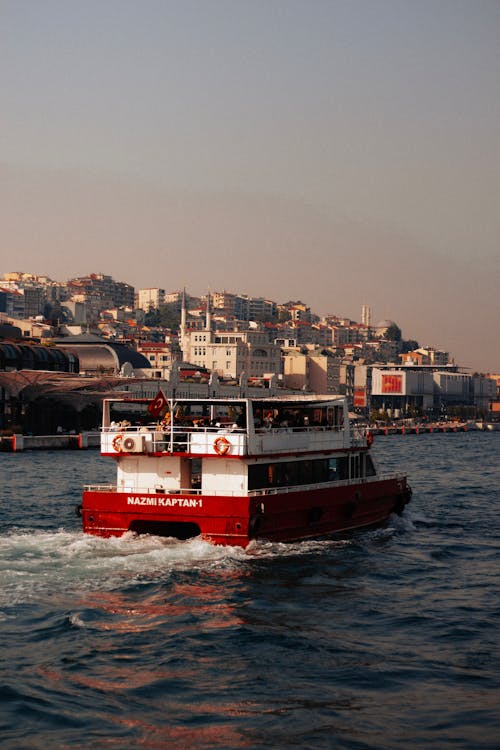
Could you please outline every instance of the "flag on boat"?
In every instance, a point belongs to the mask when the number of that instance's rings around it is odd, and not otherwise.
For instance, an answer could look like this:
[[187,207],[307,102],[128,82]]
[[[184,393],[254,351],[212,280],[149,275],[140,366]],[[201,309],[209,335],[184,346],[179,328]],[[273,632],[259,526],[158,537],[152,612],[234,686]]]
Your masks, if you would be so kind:
[[160,416],[167,406],[167,399],[161,388],[153,401],[148,405],[148,410],[154,419],[156,419]]

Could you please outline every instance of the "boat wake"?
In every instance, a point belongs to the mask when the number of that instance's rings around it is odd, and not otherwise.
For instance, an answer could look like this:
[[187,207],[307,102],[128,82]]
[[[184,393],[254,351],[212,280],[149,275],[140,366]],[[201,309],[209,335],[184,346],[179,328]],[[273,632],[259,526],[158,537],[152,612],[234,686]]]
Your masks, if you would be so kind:
[[0,593],[0,610],[9,607],[29,603],[66,592],[110,590],[141,579],[165,579],[175,571],[188,570],[210,566],[237,565],[245,556],[241,549],[216,547],[198,538],[187,542],[144,535],[138,536],[130,533],[118,538],[107,539],[61,530],[51,532],[24,530],[20,532],[13,531],[0,538],[0,575],[2,582]]
[[0,575],[2,582],[0,593],[0,620],[7,617],[10,608],[42,601],[55,597],[114,590],[125,586],[152,582],[166,583],[176,574],[203,571],[225,571],[229,573],[248,570],[257,562],[273,559],[332,554],[352,545],[361,537],[365,542],[387,540],[394,534],[414,530],[414,525],[405,512],[405,517],[392,516],[390,525],[382,529],[358,532],[355,536],[341,539],[331,538],[290,543],[254,541],[246,548],[213,545],[199,537],[185,541],[167,538],[127,533],[121,537],[108,539],[84,534],[78,531],[13,530],[0,537]]

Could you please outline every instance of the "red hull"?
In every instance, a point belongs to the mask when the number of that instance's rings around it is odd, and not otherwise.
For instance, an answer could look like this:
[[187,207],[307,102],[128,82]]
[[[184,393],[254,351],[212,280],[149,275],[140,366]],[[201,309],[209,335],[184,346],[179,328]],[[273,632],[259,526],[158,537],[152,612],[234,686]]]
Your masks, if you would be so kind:
[[128,531],[186,538],[200,535],[212,543],[245,547],[253,539],[265,539],[273,541],[291,541],[318,537],[338,532],[377,525],[383,522],[394,512],[401,512],[411,494],[405,479],[391,478],[333,487],[276,493],[248,497],[222,496],[147,494],[89,490],[84,492],[81,512],[84,531],[101,537],[119,536]]

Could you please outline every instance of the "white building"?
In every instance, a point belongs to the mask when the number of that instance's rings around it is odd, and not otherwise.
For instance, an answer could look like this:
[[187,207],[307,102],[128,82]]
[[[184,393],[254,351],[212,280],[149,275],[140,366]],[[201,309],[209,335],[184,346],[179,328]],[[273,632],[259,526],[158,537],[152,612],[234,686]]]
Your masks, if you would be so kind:
[[205,327],[188,330],[186,324],[186,310],[184,304],[181,313],[180,340],[184,361],[206,368],[220,377],[239,379],[244,372],[247,377],[260,377],[264,375],[281,373],[281,351],[279,346],[269,342],[267,333],[255,329],[245,330],[212,331],[210,305],[208,304]]
[[137,290],[137,298],[136,307],[145,311],[148,312],[153,309],[157,309],[160,305],[164,304],[165,298],[165,290],[158,288],[146,288]]
[[371,395],[371,402],[373,407],[394,412],[396,416],[402,415],[409,408],[414,407],[424,412],[432,409],[434,405],[434,383],[432,371],[397,369],[381,369],[373,367],[372,372]]

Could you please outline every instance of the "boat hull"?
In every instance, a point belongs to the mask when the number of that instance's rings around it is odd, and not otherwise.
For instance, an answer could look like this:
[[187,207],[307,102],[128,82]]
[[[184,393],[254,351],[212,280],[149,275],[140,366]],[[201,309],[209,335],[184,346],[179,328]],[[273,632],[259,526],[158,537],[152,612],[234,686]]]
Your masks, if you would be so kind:
[[410,498],[411,492],[404,477],[391,478],[312,489],[272,492],[251,496],[231,496],[188,494],[145,494],[93,489],[85,490],[80,510],[84,532],[105,537],[120,536],[127,532],[147,533],[184,539],[200,535],[211,543],[245,547],[254,539],[264,539],[272,541],[295,541],[382,524],[393,512],[400,513]]

